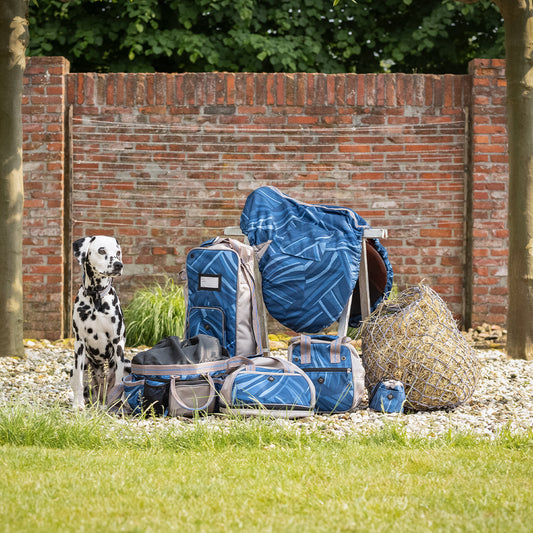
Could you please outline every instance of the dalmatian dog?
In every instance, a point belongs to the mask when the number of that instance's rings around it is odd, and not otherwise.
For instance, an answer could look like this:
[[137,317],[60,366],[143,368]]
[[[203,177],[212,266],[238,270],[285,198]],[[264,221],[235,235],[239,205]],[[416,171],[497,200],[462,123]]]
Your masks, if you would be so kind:
[[113,278],[122,275],[123,267],[121,249],[116,238],[105,236],[92,236],[79,239],[73,243],[73,253],[83,270],[83,281],[75,300],[73,312],[73,327],[75,339],[75,356],[71,379],[74,408],[83,409],[87,401],[105,403],[107,392],[111,390],[115,384],[121,383],[125,372],[124,354],[125,338],[125,328],[123,316],[118,296],[112,285]]

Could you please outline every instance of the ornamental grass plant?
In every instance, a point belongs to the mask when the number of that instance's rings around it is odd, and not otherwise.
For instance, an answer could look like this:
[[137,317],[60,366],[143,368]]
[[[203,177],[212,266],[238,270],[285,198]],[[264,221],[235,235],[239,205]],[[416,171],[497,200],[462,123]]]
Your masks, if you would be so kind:
[[169,278],[164,285],[157,284],[137,290],[129,304],[124,308],[124,318],[126,326],[126,342],[128,347],[145,346],[154,346],[160,340],[168,336],[183,336],[186,316],[186,308],[183,287],[175,283],[173,279]]

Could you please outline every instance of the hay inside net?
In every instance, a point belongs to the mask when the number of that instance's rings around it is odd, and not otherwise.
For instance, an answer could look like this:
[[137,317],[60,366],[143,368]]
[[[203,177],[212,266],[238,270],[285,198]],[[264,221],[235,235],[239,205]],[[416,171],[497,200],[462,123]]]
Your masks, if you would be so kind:
[[397,299],[384,301],[364,322],[362,328],[362,359],[366,374],[366,386],[370,395],[379,382],[388,379],[400,380],[404,385],[406,394],[406,408],[416,410],[431,410],[457,407],[471,397],[475,388],[478,370],[478,364],[475,352],[460,332],[449,309],[437,293],[427,286],[420,285],[401,292]]

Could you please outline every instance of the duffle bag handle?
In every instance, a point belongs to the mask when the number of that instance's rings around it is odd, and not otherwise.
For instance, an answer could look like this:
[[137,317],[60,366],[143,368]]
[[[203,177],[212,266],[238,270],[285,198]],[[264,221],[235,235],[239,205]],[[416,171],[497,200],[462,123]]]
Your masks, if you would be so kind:
[[202,376],[205,378],[209,385],[210,390],[208,398],[205,404],[201,406],[197,407],[192,407],[186,404],[184,400],[180,396],[176,387],[176,380],[171,378],[170,387],[170,393],[177,405],[184,409],[192,412],[197,411],[201,411],[206,410],[213,401],[215,397],[216,391],[215,385],[212,378],[208,373]]
[[[291,342],[300,342],[300,355],[302,364],[309,364],[311,361],[311,348],[312,340],[310,336],[303,334],[301,336],[291,339]],[[346,344],[350,340],[349,337],[344,337],[340,336],[330,343],[330,364],[337,364],[341,362],[341,354],[342,346]]]
[[311,337],[307,335],[302,334],[300,337],[300,355],[302,364],[309,364],[311,361]]
[[245,356],[234,356],[229,358],[226,362],[227,372],[229,374],[235,371],[241,369],[244,365],[250,370],[255,368],[255,363],[253,362],[253,358],[249,358]]
[[[273,356],[262,356],[250,358],[242,357],[237,356],[228,360],[229,364],[228,365],[229,373],[237,372],[245,370],[250,371],[255,371],[258,366],[263,366],[266,364],[268,367],[268,362],[272,362],[275,368],[281,368],[286,373],[292,372],[292,367],[290,362],[284,359]],[[231,366],[234,360],[239,360],[237,366]]]
[[280,367],[283,369],[284,373],[290,373],[294,370],[293,369],[290,362],[284,359],[272,356],[263,356],[266,360],[270,360],[274,361],[275,366]]
[[339,337],[331,343],[330,350],[330,364],[337,364],[341,362],[341,353],[343,342],[344,337]]

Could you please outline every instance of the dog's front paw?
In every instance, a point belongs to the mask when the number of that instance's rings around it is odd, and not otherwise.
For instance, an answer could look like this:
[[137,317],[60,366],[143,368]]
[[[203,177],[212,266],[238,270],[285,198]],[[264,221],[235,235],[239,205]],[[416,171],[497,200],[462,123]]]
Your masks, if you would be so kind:
[[85,410],[85,402],[83,398],[77,398],[73,396],[72,398],[72,402],[74,410],[82,411]]

